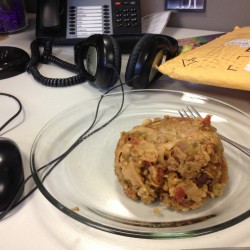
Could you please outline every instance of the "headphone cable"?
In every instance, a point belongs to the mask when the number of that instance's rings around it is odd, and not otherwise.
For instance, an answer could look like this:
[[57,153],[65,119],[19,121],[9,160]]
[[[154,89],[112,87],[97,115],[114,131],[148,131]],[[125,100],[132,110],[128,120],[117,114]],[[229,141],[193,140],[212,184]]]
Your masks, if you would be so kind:
[[[119,85],[109,88],[105,93],[101,95],[97,105],[94,118],[91,124],[87,130],[79,136],[77,140],[63,153],[55,159],[43,166],[37,169],[36,171],[39,172],[44,169],[46,172],[41,180],[42,184],[56,166],[80,144],[94,134],[98,132],[110,124],[114,120],[119,116],[124,106],[125,96],[124,87],[128,82],[123,83],[119,75],[114,66],[109,64],[107,66],[113,69],[115,73],[118,77]],[[102,100],[113,90],[118,88],[121,87],[122,98],[120,107],[113,117],[107,121],[101,126],[92,131],[91,131],[95,126],[99,111]],[[25,185],[31,178],[35,174],[31,167],[31,173],[24,181],[8,208],[0,214],[0,220],[6,216],[10,211],[19,205],[31,195],[37,188],[37,186],[31,190],[24,196],[21,199],[17,200]],[[15,117],[21,112],[20,110]],[[131,82],[134,78],[130,80]]]

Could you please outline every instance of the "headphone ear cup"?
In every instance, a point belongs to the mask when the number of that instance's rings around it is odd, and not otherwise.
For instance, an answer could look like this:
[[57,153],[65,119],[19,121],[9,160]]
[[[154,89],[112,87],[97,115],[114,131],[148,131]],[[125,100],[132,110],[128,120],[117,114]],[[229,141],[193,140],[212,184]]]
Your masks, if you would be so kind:
[[120,73],[121,67],[121,57],[119,45],[113,37],[106,35],[97,34],[91,36],[84,41],[79,43],[75,47],[75,62],[80,68],[83,74],[88,81],[93,84],[98,88],[107,88],[113,86],[117,81]]
[[121,57],[120,48],[118,42],[111,36],[109,36],[110,40],[112,41],[113,49],[113,55],[114,57],[113,62],[114,62],[113,66],[115,67],[115,72],[112,68],[112,74],[110,82],[108,87],[113,86],[118,80],[119,74],[120,76],[121,64]]
[[161,73],[155,69],[156,64],[158,66],[165,61],[174,57],[178,54],[178,44],[177,40],[171,37],[163,35],[147,34],[140,39],[135,46],[129,58],[127,66],[125,75],[125,79],[128,85],[135,88],[144,88],[148,86],[152,82],[160,77]]
[[[153,35],[149,34],[144,36],[138,41],[130,55],[127,65],[126,69],[125,78],[127,85],[136,88],[144,88],[149,85],[149,74],[151,69],[152,63],[151,65],[152,60],[156,53],[158,47],[157,45],[157,41],[155,40]],[[135,77],[136,75],[136,79],[132,79]]]
[[[120,74],[121,66],[121,57],[119,45],[113,37],[108,35],[98,35],[98,39],[96,42],[97,59],[96,70],[94,78],[93,83],[96,87],[105,89],[111,87],[117,82],[119,74]],[[112,67],[109,66],[112,65]]]

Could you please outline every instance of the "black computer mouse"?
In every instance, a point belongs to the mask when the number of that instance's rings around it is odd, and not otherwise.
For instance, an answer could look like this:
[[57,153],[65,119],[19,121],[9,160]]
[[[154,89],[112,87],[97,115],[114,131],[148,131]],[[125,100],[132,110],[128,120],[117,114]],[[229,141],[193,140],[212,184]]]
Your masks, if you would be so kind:
[[16,47],[4,46],[0,46],[0,79],[4,79],[12,77],[22,73],[25,72],[25,67],[26,63],[30,60],[28,53],[21,49]]
[[[1,212],[5,211],[14,199],[17,193],[22,185],[24,181],[24,172],[23,167],[22,160],[19,148],[15,142],[9,139],[5,138],[0,138],[0,210]],[[24,190],[21,190],[19,197],[16,197],[16,202],[21,196]]]

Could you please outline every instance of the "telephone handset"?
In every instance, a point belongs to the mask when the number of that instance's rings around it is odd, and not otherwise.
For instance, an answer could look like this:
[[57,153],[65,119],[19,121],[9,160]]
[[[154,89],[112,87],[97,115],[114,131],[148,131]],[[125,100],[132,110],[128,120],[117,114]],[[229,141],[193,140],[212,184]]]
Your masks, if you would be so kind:
[[94,34],[120,35],[129,34],[136,34],[141,33],[141,23],[140,0],[119,0],[121,1],[115,0],[38,0],[37,4],[36,27],[36,37],[42,40],[50,38],[52,39],[54,44],[73,44]]
[[39,20],[40,28],[43,29],[56,29],[60,28],[60,17],[58,9],[59,11],[60,4],[59,0],[55,0],[51,1],[52,0],[43,0],[41,5],[41,1],[40,0],[40,5],[38,9],[39,13]]

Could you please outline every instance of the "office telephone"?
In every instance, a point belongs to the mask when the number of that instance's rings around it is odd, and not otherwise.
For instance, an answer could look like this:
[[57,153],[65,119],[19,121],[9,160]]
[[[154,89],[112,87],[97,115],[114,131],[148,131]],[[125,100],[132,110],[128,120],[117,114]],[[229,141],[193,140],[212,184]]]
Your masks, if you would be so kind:
[[[32,74],[35,80],[47,86],[60,87],[69,86],[87,81],[99,88],[103,89],[112,87],[118,80],[121,68],[121,55],[125,53],[130,54],[126,68],[125,76],[125,80],[128,85],[135,88],[146,88],[150,83],[159,78],[161,74],[155,70],[155,66],[176,56],[178,52],[178,43],[174,38],[158,34],[141,34],[141,25],[140,0],[38,0],[37,4],[36,27],[36,39],[31,44],[31,59],[26,65],[26,71]],[[62,68],[76,73],[76,75],[68,78],[49,78],[42,75],[37,66],[40,63],[52,63]],[[52,48],[54,44],[65,44],[74,45],[75,64],[68,63],[52,55]],[[44,50],[41,55],[39,46],[43,46]]]
[[51,38],[54,44],[74,44],[80,40],[84,39],[93,34],[105,34],[109,35],[132,34],[141,33],[141,23],[140,0],[80,0],[38,0],[37,4],[36,27],[36,37],[41,40]]

